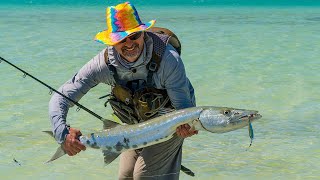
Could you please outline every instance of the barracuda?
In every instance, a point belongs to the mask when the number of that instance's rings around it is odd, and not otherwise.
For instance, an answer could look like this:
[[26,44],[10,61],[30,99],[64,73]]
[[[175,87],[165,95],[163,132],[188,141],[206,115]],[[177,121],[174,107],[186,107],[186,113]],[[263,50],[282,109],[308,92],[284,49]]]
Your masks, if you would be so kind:
[[[205,106],[195,107],[174,111],[144,122],[132,125],[122,125],[106,119],[104,130],[85,136],[80,136],[79,139],[81,143],[88,147],[102,150],[104,155],[104,160],[107,165],[119,156],[122,152],[146,147],[166,141],[173,137],[177,127],[183,124],[189,124],[193,130],[202,130],[214,133],[223,133],[239,129],[249,125],[252,122],[262,117],[258,112],[259,111],[222,107]],[[52,157],[47,163],[55,160],[66,154],[61,145]],[[52,135],[52,132],[44,131]]]

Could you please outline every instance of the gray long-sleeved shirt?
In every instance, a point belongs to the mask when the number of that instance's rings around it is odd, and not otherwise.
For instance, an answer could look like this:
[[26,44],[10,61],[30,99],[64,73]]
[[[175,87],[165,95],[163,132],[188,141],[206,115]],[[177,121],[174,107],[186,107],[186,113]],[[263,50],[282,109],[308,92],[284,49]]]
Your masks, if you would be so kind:
[[[104,56],[105,51],[108,50],[109,63],[116,68],[119,78],[124,81],[129,81],[137,79],[144,79],[146,80],[148,72],[146,66],[150,60],[152,55],[153,43],[152,39],[146,35],[144,49],[141,55],[135,63],[128,65],[124,61],[111,45],[103,50],[86,64],[68,81],[59,88],[60,92],[77,102],[93,87],[100,83],[104,83],[110,85],[114,85],[115,81],[109,69]],[[166,89],[173,106],[176,109],[181,109],[195,106],[195,101],[194,90],[189,80],[186,76],[184,65],[179,55],[171,45],[168,45],[163,55],[158,71],[153,74],[153,81],[157,89]],[[49,114],[52,124],[52,128],[55,138],[59,144],[63,143],[67,134],[69,133],[66,123],[68,109],[74,105],[74,104],[55,92],[49,103]],[[136,71],[132,71],[132,67],[136,69]]]

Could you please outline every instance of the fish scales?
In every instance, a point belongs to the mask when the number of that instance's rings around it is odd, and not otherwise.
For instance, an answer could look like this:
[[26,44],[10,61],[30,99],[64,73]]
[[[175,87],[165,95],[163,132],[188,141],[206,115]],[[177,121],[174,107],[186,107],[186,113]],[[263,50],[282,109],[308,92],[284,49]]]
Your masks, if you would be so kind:
[[141,123],[133,125],[128,126],[124,126],[120,125],[114,128],[105,130],[97,133],[93,133],[89,136],[84,136],[80,137],[81,143],[87,146],[92,147],[98,147],[102,150],[107,150],[115,152],[121,152],[125,151],[129,149],[138,149],[165,141],[171,138],[175,131],[177,126],[191,122],[193,120],[198,118],[203,108],[193,108],[196,110],[190,111],[178,111],[174,113],[158,117],[153,121],[148,121]]

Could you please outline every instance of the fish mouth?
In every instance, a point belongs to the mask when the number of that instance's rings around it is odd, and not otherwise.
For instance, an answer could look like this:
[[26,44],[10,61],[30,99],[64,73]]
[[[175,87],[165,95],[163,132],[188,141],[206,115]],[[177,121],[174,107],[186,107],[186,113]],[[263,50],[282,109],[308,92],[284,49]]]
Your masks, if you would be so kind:
[[240,116],[240,120],[254,120],[259,119],[263,116],[258,113],[250,113],[250,114],[242,116],[241,118]]

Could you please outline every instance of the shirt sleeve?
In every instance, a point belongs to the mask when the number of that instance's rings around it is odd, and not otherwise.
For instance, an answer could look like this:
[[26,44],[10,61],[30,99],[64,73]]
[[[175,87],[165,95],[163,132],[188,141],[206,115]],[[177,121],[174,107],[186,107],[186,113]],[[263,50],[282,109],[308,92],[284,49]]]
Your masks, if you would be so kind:
[[161,83],[167,91],[169,97],[171,101],[174,108],[177,109],[181,109],[196,106],[194,92],[192,85],[187,77],[184,65],[182,60],[180,56],[172,46],[168,45],[163,56],[160,66],[159,70],[161,75]]
[[[74,76],[60,87],[60,88],[57,90],[73,100],[77,102],[92,88],[98,84],[102,82],[110,84],[112,80],[110,77],[110,73],[105,62],[104,57],[104,51],[102,51],[81,68]],[[49,116],[51,121],[53,134],[58,143],[60,144],[64,142],[66,136],[69,132],[67,128],[66,121],[68,110],[75,104],[58,94],[54,93],[49,103]]]

